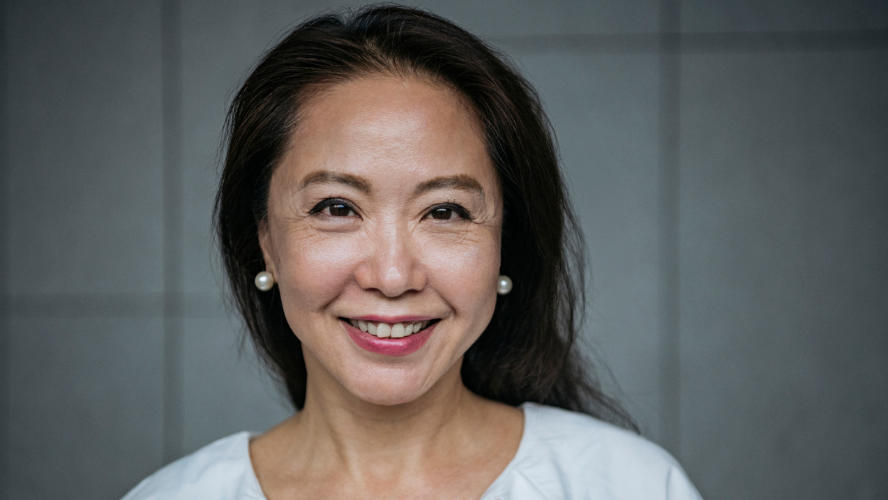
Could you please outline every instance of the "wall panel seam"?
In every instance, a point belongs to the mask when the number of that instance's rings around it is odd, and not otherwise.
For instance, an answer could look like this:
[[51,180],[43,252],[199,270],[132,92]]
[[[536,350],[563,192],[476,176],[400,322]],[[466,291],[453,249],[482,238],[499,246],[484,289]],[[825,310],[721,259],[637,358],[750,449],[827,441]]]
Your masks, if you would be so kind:
[[679,32],[676,27],[668,27],[659,33],[601,34],[562,34],[501,37],[490,40],[495,44],[525,54],[557,52],[651,54],[658,54],[662,52],[664,36],[675,39],[674,45],[680,45],[682,53],[710,53],[810,51],[847,50],[876,50],[888,48],[888,29],[864,30],[810,30],[707,32]]
[[8,109],[9,101],[7,81],[8,75],[7,4],[6,0],[0,0],[0,500],[7,500],[9,493],[9,471],[11,460],[10,442],[11,430],[10,426],[11,404],[10,369],[11,359],[10,346],[11,326],[9,316],[8,292],[9,288],[9,247],[10,201],[8,134]]
[[680,6],[677,0],[660,0],[660,25],[658,83],[658,189],[659,305],[659,399],[661,444],[680,460],[681,450],[680,421],[680,314],[679,252],[679,129],[680,59],[682,44],[678,32],[680,25]]
[[183,205],[182,194],[183,184],[182,161],[182,87],[180,5],[178,0],[161,0],[161,66],[163,149],[163,284],[164,372],[163,389],[163,457],[165,462],[170,462],[179,456],[182,448],[182,383],[182,263],[183,259],[182,210]]

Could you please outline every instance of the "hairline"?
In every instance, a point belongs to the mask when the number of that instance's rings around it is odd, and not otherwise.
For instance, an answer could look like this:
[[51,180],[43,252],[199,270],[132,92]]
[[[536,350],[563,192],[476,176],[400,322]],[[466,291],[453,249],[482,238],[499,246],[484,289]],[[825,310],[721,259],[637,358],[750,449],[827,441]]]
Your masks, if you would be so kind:
[[364,68],[356,68],[348,74],[309,84],[300,89],[291,99],[290,120],[286,127],[287,137],[284,142],[284,147],[278,160],[272,167],[272,176],[294,146],[295,137],[302,127],[306,117],[306,110],[315,102],[332,92],[334,88],[344,84],[379,78],[391,78],[417,81],[438,89],[453,99],[461,111],[467,115],[474,131],[485,145],[489,159],[496,170],[492,155],[487,146],[488,140],[488,131],[481,118],[481,114],[468,95],[451,82],[443,77],[421,69],[407,67],[405,63],[391,62],[380,67]]

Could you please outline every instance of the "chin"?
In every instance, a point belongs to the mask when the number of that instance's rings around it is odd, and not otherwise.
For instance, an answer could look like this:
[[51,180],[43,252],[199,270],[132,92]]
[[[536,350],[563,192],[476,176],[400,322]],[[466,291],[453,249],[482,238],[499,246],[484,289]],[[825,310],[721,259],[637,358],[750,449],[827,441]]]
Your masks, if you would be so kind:
[[384,370],[388,373],[365,374],[357,377],[344,385],[354,396],[367,403],[384,406],[391,406],[410,403],[418,399],[428,391],[429,387],[422,383],[423,377],[416,377],[404,370]]

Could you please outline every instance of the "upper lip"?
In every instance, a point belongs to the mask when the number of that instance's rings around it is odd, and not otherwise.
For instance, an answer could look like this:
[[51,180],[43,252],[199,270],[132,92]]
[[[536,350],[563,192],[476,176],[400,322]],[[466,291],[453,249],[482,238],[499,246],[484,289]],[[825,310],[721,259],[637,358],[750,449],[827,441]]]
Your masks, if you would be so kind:
[[349,316],[346,318],[360,321],[376,323],[386,323],[390,324],[405,323],[410,323],[433,320],[438,318],[433,316],[421,315],[386,316],[378,315],[363,315],[361,316]]

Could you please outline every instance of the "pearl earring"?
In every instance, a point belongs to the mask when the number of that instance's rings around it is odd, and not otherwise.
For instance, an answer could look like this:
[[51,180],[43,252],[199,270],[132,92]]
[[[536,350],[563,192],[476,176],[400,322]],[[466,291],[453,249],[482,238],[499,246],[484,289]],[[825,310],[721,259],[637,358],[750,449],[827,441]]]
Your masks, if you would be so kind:
[[264,292],[272,289],[274,285],[275,281],[271,273],[264,271],[257,273],[254,282],[255,286],[260,290]]
[[512,290],[513,284],[510,278],[504,275],[500,275],[497,282],[497,293],[500,295],[506,295]]

